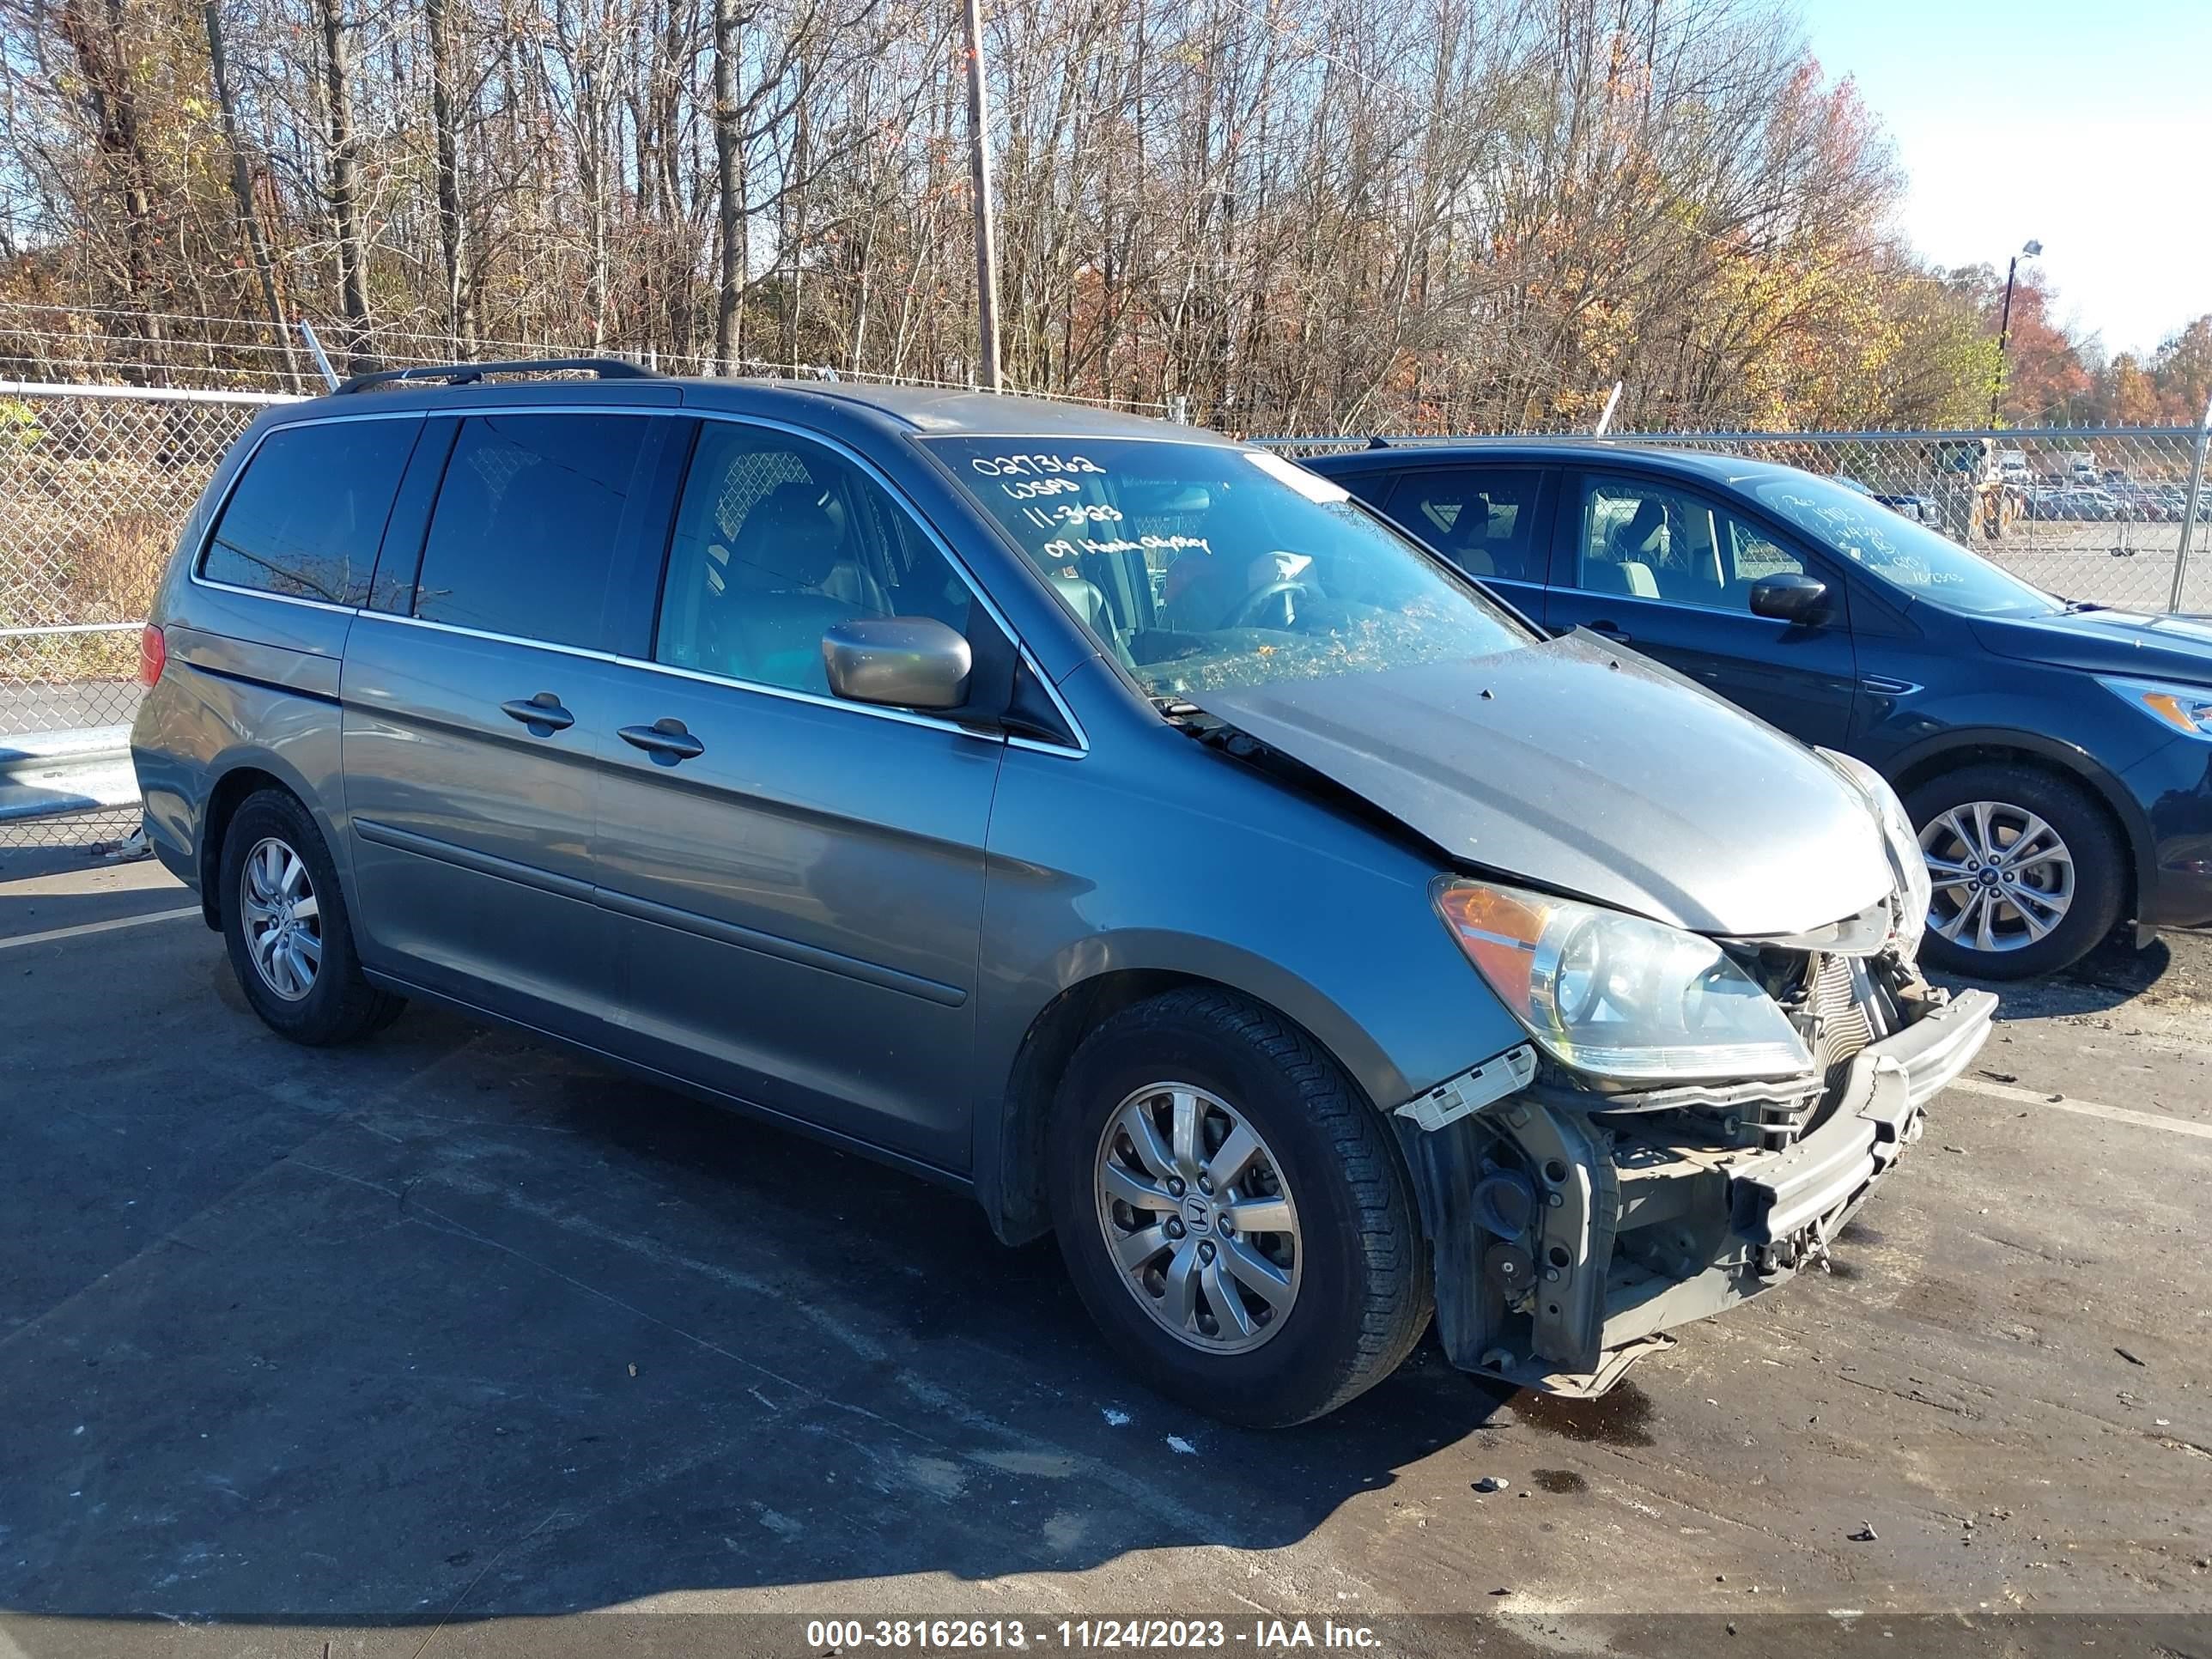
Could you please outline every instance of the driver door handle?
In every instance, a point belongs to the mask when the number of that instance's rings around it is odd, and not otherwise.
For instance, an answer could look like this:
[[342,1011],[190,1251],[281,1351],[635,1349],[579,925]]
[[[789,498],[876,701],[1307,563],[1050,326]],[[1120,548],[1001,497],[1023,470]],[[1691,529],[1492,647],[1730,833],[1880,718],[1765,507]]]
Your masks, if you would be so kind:
[[1610,620],[1601,620],[1583,624],[1589,631],[1620,643],[1630,643],[1632,636],[1628,633]]
[[648,753],[657,763],[672,765],[702,754],[705,745],[696,738],[690,734],[682,721],[672,717],[661,719],[651,726],[631,726],[619,728],[617,735],[625,742]]

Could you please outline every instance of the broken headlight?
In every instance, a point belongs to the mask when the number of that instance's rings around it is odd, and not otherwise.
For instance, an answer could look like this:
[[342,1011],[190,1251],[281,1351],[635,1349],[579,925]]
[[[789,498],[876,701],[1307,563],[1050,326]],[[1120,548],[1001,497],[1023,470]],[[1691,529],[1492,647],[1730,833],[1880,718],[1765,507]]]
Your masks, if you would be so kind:
[[1896,940],[1901,957],[1909,961],[1914,957],[1926,927],[1932,894],[1931,877],[1918,838],[1896,792],[1875,769],[1856,758],[1823,747],[1814,751],[1863,798],[1881,826],[1894,876],[1899,883],[1899,912]]
[[1811,1070],[1812,1058],[1802,1037],[1771,998],[1709,939],[1639,917],[1553,896],[1487,883],[1446,878],[1434,889],[1436,908],[1471,963],[1546,1051],[1562,1064],[1594,1075],[1622,1079],[1747,1079],[1796,1075]]

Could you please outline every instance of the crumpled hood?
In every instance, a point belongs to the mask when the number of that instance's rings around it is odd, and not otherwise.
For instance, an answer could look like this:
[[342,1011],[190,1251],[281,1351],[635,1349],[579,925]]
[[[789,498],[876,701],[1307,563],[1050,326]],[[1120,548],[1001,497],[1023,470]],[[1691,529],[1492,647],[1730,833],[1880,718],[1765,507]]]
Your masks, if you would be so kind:
[[2196,684],[2212,684],[2212,619],[2112,610],[2070,612],[2038,617],[1975,619],[1973,631],[1984,647],[1998,655],[2097,673],[2176,680]]
[[1520,878],[1706,934],[1754,938],[1800,933],[1856,914],[1887,896],[1894,884],[1880,827],[1858,795],[1809,750],[1660,665],[1580,633],[1480,659],[1189,694],[1197,706],[1364,798],[1437,846],[1451,863]]

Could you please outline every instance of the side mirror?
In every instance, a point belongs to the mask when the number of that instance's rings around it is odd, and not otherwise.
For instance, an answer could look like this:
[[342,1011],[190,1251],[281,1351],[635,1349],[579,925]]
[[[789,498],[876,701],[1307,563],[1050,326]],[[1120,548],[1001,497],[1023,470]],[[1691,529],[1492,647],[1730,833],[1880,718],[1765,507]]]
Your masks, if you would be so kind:
[[956,708],[965,702],[974,658],[967,638],[939,620],[923,617],[857,617],[832,626],[823,636],[822,647],[830,687],[835,696],[856,702],[939,710]]
[[1761,578],[1749,590],[1749,609],[1754,615],[1797,624],[1812,624],[1823,619],[1827,613],[1826,585],[1817,579],[1800,573],[1782,573]]

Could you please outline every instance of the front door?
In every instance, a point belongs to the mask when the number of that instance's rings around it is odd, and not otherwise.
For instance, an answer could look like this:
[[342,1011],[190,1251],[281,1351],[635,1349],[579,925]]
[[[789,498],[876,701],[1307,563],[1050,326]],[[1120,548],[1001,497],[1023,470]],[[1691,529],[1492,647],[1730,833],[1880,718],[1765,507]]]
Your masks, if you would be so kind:
[[964,1170],[969,1158],[969,1069],[983,892],[985,836],[1004,744],[933,716],[842,702],[830,693],[821,636],[832,623],[861,616],[924,615],[969,629],[971,592],[904,507],[859,464],[828,446],[775,428],[709,418],[700,422],[650,629],[605,673],[612,711],[599,809],[599,902],[612,918],[619,1051],[673,1074],[945,1169]]
[[[1747,519],[1668,478],[1588,472],[1571,482],[1559,530],[1565,541],[1543,617],[1553,630],[1584,626],[1666,664],[1805,742],[1838,746],[1849,734],[1856,687],[1856,659],[1841,576]],[[1830,610],[1818,624],[1796,623],[1752,614],[1750,588],[1763,576],[1795,572],[1827,582]]]

